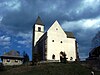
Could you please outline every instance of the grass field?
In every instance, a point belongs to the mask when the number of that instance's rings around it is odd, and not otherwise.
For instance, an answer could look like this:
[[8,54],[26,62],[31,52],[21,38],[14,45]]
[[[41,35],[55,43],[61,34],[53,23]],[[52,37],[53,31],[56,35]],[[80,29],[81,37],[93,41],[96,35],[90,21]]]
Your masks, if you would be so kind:
[[[84,67],[77,63],[69,63],[65,64],[61,63],[44,63],[46,64],[42,64],[35,66],[22,66],[8,70],[9,71],[0,72],[0,75],[92,75],[90,74],[91,70],[85,67]],[[95,75],[100,75],[100,72],[95,71]]]

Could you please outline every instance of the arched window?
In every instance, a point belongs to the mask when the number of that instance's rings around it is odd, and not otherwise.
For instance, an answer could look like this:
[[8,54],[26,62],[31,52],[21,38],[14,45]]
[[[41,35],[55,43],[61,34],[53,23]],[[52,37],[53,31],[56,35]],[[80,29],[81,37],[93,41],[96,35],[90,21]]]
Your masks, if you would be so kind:
[[55,55],[53,53],[52,58],[53,59],[55,59]]

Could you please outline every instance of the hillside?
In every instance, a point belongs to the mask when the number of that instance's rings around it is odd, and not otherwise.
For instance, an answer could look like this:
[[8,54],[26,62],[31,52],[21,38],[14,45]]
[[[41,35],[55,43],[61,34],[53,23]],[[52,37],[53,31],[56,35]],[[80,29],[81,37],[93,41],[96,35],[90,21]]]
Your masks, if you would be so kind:
[[[8,70],[9,71],[0,72],[0,75],[90,75],[91,70],[87,68],[80,65],[81,64],[73,63],[69,63],[65,64],[59,63],[44,63],[46,64],[42,64],[35,66],[22,66]],[[95,75],[100,75],[100,72],[95,71]]]

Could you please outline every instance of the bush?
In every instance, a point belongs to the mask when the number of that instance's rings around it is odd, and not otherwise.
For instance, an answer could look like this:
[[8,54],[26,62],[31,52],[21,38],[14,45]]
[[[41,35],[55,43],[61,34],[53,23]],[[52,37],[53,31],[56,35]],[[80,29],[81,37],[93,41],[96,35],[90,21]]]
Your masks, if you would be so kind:
[[4,71],[4,66],[1,62],[0,65],[0,71]]

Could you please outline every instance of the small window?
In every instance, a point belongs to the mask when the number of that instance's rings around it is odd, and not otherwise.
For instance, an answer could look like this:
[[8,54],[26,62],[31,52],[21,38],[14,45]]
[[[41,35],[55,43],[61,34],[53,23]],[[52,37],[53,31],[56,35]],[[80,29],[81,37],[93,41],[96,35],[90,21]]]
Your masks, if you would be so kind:
[[53,59],[55,59],[55,55],[53,53],[52,58]]
[[38,31],[40,32],[41,31],[41,27],[38,27]]
[[10,62],[10,59],[7,59],[7,62]]
[[58,30],[58,28],[55,29]]
[[54,40],[51,41],[54,42]]
[[62,41],[59,43],[64,43]]
[[15,60],[15,62],[18,62],[18,60]]

